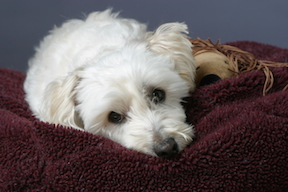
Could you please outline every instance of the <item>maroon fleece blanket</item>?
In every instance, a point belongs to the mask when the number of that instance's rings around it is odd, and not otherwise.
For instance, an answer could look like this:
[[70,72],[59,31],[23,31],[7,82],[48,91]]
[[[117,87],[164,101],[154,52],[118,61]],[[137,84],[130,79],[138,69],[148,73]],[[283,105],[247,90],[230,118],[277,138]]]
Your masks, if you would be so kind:
[[[288,191],[288,91],[281,91],[288,82],[288,68],[273,68],[275,79],[273,89],[265,96],[261,96],[265,77],[262,71],[255,71],[243,74],[237,77],[221,81],[198,89],[189,99],[185,106],[187,110],[187,121],[194,124],[197,133],[195,141],[181,153],[171,159],[164,159],[148,156],[125,148],[105,138],[76,130],[48,124],[39,121],[33,117],[23,97],[24,93],[22,86],[25,77],[23,73],[4,69],[0,69],[0,187],[0,191],[146,191]],[[287,62],[288,50],[253,42],[242,42],[229,43],[254,54],[257,58],[282,62]]]

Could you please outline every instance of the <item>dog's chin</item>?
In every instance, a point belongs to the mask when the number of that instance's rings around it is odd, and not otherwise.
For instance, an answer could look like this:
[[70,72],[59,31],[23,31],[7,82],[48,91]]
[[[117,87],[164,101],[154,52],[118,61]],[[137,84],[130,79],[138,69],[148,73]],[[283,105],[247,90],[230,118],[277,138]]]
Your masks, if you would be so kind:
[[181,152],[184,148],[192,142],[194,135],[193,127],[183,122],[178,121],[174,119],[172,120],[164,120],[154,119],[159,122],[154,125],[155,127],[150,129],[146,128],[153,126],[152,124],[148,125],[144,118],[142,121],[130,119],[126,122],[120,125],[111,124],[106,126],[105,129],[101,129],[97,134],[101,135],[118,143],[125,147],[148,155],[155,156],[163,158],[170,158]]
[[186,129],[185,131],[177,132],[175,127],[175,131],[170,132],[170,131],[166,134],[164,134],[154,133],[152,137],[154,139],[149,142],[145,141],[144,141],[143,137],[146,137],[142,135],[139,135],[137,139],[141,141],[141,137],[143,142],[133,146],[133,144],[131,143],[127,145],[129,142],[126,142],[126,147],[149,155],[165,158],[170,158],[174,156],[180,152],[188,145],[192,142],[192,137],[193,139],[194,135],[192,127],[186,125]]
[[[149,142],[147,142],[147,138],[145,139],[143,135],[141,136],[136,137],[132,138],[129,142],[129,138],[125,141],[118,141],[119,143],[128,148],[148,155],[155,156],[163,158],[170,158],[174,156],[180,152],[188,145],[192,142],[192,137],[193,139],[194,134],[192,130],[192,127],[187,126],[187,131],[189,128],[189,133],[182,133],[172,132],[169,134],[160,136],[152,136],[154,139]],[[137,139],[138,143],[133,142]]]

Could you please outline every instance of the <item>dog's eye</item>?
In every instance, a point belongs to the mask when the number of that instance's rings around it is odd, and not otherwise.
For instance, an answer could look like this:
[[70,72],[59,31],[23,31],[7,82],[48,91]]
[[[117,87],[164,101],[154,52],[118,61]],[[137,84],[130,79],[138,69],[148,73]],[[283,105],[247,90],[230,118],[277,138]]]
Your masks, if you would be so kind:
[[155,104],[159,103],[164,102],[164,101],[166,97],[165,91],[160,89],[154,89],[152,95],[152,102],[156,103]]
[[124,119],[124,116],[120,114],[113,111],[109,114],[108,118],[109,122],[116,124],[117,124],[121,123]]

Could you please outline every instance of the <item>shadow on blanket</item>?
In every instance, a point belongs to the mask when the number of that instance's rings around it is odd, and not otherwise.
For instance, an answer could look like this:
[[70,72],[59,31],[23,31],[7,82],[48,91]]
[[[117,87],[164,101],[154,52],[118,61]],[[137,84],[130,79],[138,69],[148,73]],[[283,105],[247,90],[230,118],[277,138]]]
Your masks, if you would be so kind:
[[[273,87],[266,96],[261,96],[265,77],[262,71],[254,71],[242,74],[238,77],[224,80],[198,89],[188,100],[186,105],[188,121],[194,124],[197,132],[197,139],[180,154],[170,160],[152,157],[129,150],[107,139],[80,131],[40,122],[32,117],[27,104],[23,98],[24,93],[22,87],[25,75],[19,72],[4,69],[0,69],[0,107],[0,191],[125,191],[270,191],[288,191],[288,91],[281,91],[288,82],[288,68],[272,68],[275,78]],[[288,50],[252,42],[242,42],[229,43],[229,44],[253,53],[257,58],[282,62],[287,62]]]

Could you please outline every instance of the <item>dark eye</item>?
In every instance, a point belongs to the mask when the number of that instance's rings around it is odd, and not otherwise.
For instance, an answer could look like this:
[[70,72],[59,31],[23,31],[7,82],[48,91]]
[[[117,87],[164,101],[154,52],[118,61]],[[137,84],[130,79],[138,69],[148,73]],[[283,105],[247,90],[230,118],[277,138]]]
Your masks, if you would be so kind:
[[111,112],[110,113],[108,117],[109,122],[116,124],[122,123],[123,119],[124,121],[124,116],[120,114],[113,111]]
[[155,104],[159,103],[164,102],[164,101],[166,97],[165,91],[164,91],[160,89],[154,89],[152,95],[152,100]]

